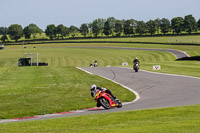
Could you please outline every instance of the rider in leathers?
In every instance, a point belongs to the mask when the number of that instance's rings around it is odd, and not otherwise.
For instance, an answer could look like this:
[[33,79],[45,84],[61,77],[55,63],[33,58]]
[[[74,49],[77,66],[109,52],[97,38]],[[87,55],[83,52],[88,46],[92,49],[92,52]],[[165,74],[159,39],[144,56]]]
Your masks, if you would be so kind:
[[135,66],[137,63],[140,64],[140,62],[137,57],[133,60],[134,67],[135,69]]
[[[103,91],[104,91],[109,94],[115,99],[117,100],[116,96],[114,96],[110,90],[105,88],[99,87],[98,87],[94,84],[90,86],[91,94],[92,97],[94,97],[98,91],[98,90]],[[97,107],[101,107],[100,106],[97,102]]]

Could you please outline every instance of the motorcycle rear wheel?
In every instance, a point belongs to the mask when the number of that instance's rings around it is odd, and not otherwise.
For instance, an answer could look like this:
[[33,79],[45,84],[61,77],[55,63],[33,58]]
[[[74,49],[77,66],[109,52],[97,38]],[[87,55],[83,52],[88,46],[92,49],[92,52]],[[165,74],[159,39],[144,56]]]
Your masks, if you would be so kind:
[[106,109],[110,109],[110,104],[108,100],[104,98],[100,98],[99,101],[102,106]]

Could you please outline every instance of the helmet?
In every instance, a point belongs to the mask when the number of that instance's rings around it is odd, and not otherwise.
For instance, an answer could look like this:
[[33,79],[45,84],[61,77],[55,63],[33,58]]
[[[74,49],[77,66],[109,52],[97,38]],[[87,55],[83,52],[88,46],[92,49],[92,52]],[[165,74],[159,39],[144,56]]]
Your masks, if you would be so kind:
[[134,59],[139,59],[137,57]]
[[90,90],[92,91],[96,89],[96,85],[94,84],[90,86]]

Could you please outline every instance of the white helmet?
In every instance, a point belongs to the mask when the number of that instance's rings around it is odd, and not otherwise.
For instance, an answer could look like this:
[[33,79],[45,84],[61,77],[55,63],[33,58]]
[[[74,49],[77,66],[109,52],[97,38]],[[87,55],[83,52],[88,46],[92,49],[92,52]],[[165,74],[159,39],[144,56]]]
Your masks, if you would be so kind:
[[92,91],[96,89],[96,85],[94,84],[90,86],[90,90]]

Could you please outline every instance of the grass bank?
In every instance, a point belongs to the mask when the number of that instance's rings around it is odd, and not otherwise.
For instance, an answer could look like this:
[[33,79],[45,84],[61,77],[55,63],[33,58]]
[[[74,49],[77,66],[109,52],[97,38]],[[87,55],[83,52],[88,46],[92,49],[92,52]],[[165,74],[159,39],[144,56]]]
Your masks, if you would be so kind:
[[[191,56],[200,56],[200,46],[186,46],[170,45],[148,44],[107,44],[109,43],[101,44],[75,44],[77,43],[71,44],[66,44],[49,44],[37,45],[37,49],[33,49],[33,45],[28,45],[26,50],[21,46],[13,46],[7,47],[7,50],[17,50],[22,52],[23,50],[27,52],[27,51],[31,52],[38,51],[41,53],[40,56],[41,61],[47,61],[50,65],[55,66],[89,66],[89,64],[94,62],[94,60],[98,60],[99,66],[105,66],[109,65],[114,66],[121,66],[122,62],[128,62],[130,67],[132,67],[132,62],[135,57],[138,57],[141,62],[141,69],[152,71],[153,65],[161,65],[162,69],[158,72],[170,73],[186,75],[200,77],[200,66],[199,68],[200,62],[198,61],[176,61],[175,57],[171,54],[166,52],[150,51],[123,50],[112,49],[78,48],[69,48],[73,46],[77,47],[82,46],[89,47],[93,46],[104,47],[128,47],[135,48],[166,49],[171,49],[178,50],[186,52]],[[57,53],[56,57],[52,52],[53,53]],[[45,52],[45,55],[41,54]]]
[[[125,89],[109,81],[103,79],[97,76],[91,76],[73,67],[87,66],[97,60],[100,66],[105,66],[109,65],[114,66],[121,66],[121,62],[128,62],[131,68],[132,60],[137,56],[141,62],[141,69],[152,70],[152,65],[161,65],[162,69],[160,72],[172,73],[188,75],[200,77],[200,62],[194,61],[175,61],[175,57],[171,54],[166,52],[150,51],[121,50],[117,49],[105,49],[73,48],[68,48],[69,45],[61,44],[60,45],[54,44],[49,44],[45,45],[39,45],[35,48],[32,47],[35,45],[29,45],[26,49],[22,46],[10,46],[0,51],[0,119],[29,116],[34,115],[59,112],[96,106],[95,103],[91,97],[88,86],[94,83],[110,89],[118,96],[121,101],[130,101],[134,99],[134,95]],[[47,67],[17,67],[17,62],[20,57],[23,57],[24,53],[39,53],[39,62],[46,62],[50,65]],[[191,51],[194,50],[198,55],[199,51],[199,48],[189,47],[187,48],[179,48]],[[152,47],[159,47],[154,45],[149,45]],[[88,44],[84,44],[84,46],[88,46]],[[147,44],[142,46],[147,47]],[[103,45],[109,45],[108,43]]]
[[129,133],[135,132],[140,133],[172,133],[195,133],[199,132],[200,128],[200,115],[199,117],[200,109],[199,111],[200,105],[196,105],[192,106],[188,106],[178,107],[159,109],[152,109],[136,111],[130,111],[114,113],[98,114],[89,115],[72,117],[64,118],[50,119],[46,120],[32,121],[13,123],[7,123],[1,124],[0,129],[2,132],[11,133],[19,132],[23,133],[30,132],[28,133],[43,132],[48,132],[55,133],[59,132],[66,133],[70,132],[71,133],[75,133],[79,132],[84,133],[104,133],[111,132],[120,133],[124,132]]
[[[200,35],[179,35],[181,36],[176,35],[173,35],[169,36],[145,36],[147,37],[141,36],[137,36],[123,37],[119,37],[97,38],[73,38],[64,38],[67,40],[42,40],[44,41],[38,40],[34,40],[32,36],[32,39],[26,39],[23,37],[20,39],[18,40],[23,42],[20,42],[20,43],[24,43],[23,39],[24,41],[25,39],[25,44],[27,40],[30,43],[40,43],[55,42],[88,42],[92,41],[99,42],[130,42],[128,43],[135,42],[158,43],[175,44],[200,44]],[[36,38],[37,39],[49,39],[44,33],[40,35],[38,34]],[[19,44],[19,43],[18,41],[17,43],[12,40],[9,39],[9,41],[13,41],[13,44]],[[0,36],[1,38],[1,34]],[[80,35],[79,37],[81,37]]]
[[83,109],[96,106],[96,104],[90,94],[89,86],[94,83],[101,86],[111,89],[115,95],[119,97],[123,101],[131,101],[136,97],[132,93],[120,86],[114,83],[94,75],[89,75],[73,67],[13,67],[9,68],[0,68],[1,73],[0,76],[0,119],[14,118],[37,115],[68,111],[72,110]]
[[124,37],[120,38],[111,38],[101,39],[103,38],[99,39],[84,39],[72,40],[75,41],[103,41],[120,42],[143,42],[160,43],[167,43],[182,44],[180,43],[185,44],[189,43],[192,44],[200,44],[200,35],[194,35],[190,36],[169,36],[153,37],[138,37],[122,38]]

